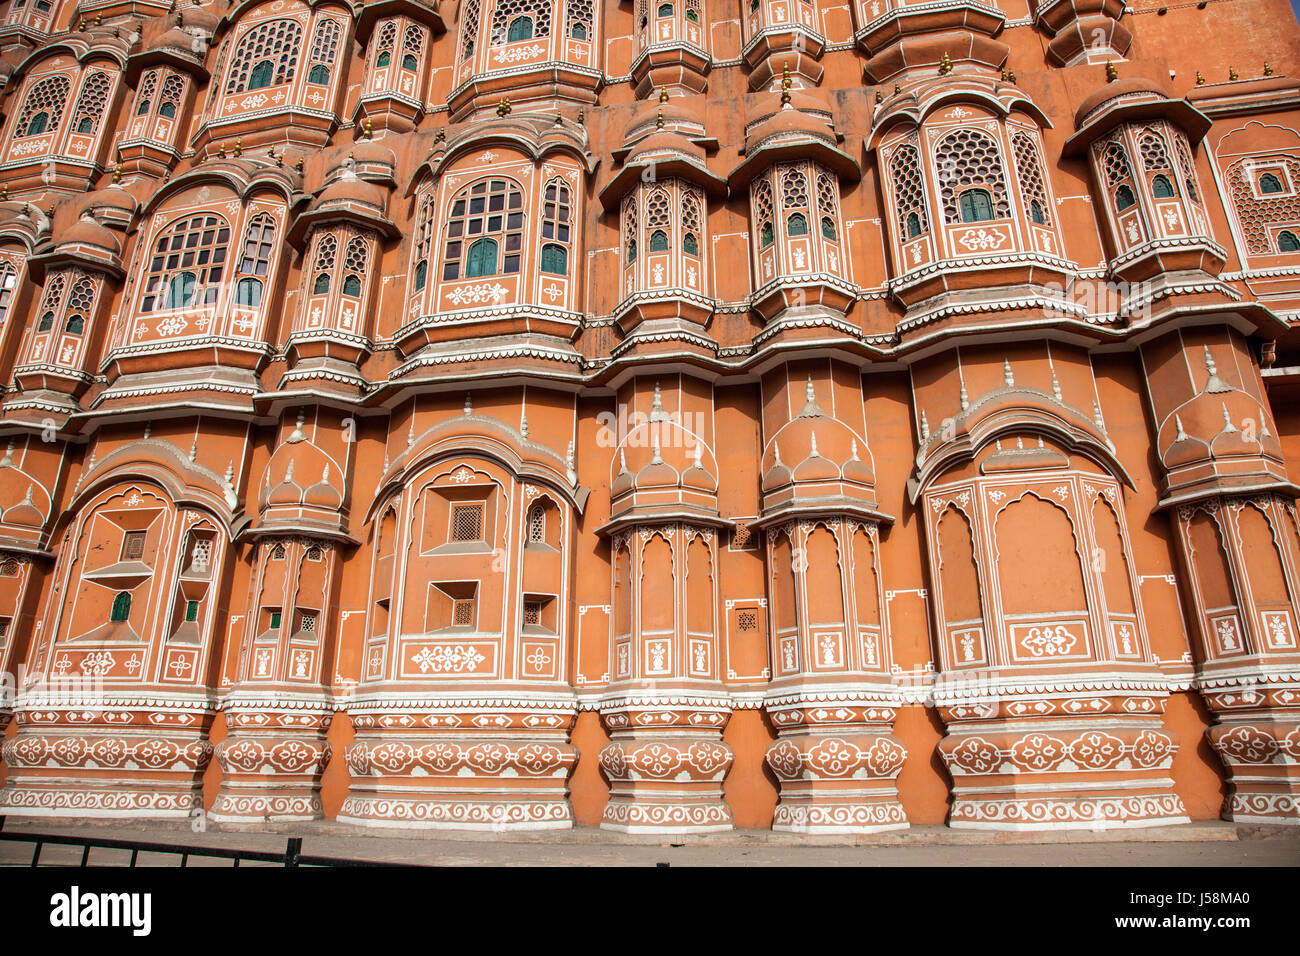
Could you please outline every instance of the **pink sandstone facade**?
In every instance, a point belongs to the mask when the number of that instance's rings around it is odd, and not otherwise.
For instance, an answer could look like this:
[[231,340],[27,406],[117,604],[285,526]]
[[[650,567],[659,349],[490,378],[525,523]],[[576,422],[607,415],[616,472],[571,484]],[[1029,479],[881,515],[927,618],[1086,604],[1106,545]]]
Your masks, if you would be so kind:
[[924,823],[988,829],[1144,827],[1205,818],[1300,823],[1300,412],[1300,135],[1300,33],[1285,0],[915,0],[377,0],[80,0],[6,0],[0,8],[0,645],[1,815],[178,818],[254,823],[327,817],[359,826],[500,829],[587,826],[659,834],[751,827],[854,835]]

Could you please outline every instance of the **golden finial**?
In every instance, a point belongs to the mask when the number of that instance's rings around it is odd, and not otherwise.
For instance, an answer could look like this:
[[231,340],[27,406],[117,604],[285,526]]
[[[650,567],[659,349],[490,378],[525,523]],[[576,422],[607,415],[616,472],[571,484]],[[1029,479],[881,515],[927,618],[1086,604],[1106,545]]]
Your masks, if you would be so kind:
[[120,184],[122,177],[120,165],[114,165],[113,169],[112,180],[113,184]]
[[1197,86],[1201,86],[1206,82],[1204,77],[1199,70],[1196,73],[1196,78],[1195,82]]
[[659,95],[659,101],[662,103],[667,103],[669,99],[669,93],[666,87],[661,87]]
[[9,189],[7,183],[0,186],[0,201],[8,201]]
[[435,139],[435,143],[440,143],[445,141],[446,136],[446,132],[445,128],[440,128],[437,132]]
[[304,171],[305,164],[303,157],[300,156],[297,161],[295,165],[295,170],[301,175]]
[[893,91],[895,95],[901,94],[901,85],[896,83]]
[[55,205],[52,200],[47,211],[47,217],[52,223],[55,213]]
[[217,157],[223,160],[226,158],[225,149],[224,143],[218,145],[217,152]]
[[576,120],[578,124],[582,124],[585,120],[585,110],[579,110],[577,115]]
[[555,126],[562,126],[562,113],[557,112],[555,120]]
[[1008,81],[1008,73],[1004,68],[1001,72],[1001,77],[1000,77],[1003,82]]
[[279,155],[274,156],[277,167],[283,167],[283,157]]
[[1266,61],[1263,65],[1263,76],[1269,76],[1273,75],[1274,71],[1270,64]]
[[231,155],[235,158],[239,158],[242,154],[242,140],[238,137]]
[[656,127],[661,130],[664,126],[664,121],[663,112],[661,108],[657,113]]
[[1234,67],[1230,66],[1228,72],[1230,82],[1231,81],[1236,81],[1238,78],[1238,73]]
[[114,27],[113,34],[114,38],[120,38],[121,35],[119,27]]
[[789,75],[788,65],[783,68],[783,75],[781,85],[781,103],[787,105],[791,102],[790,87],[791,89],[791,81]]
[[364,124],[364,134],[367,139],[373,139],[373,124],[370,117],[366,117]]
[[1017,83],[1016,75],[1015,75],[1014,71],[1008,71],[1008,77],[1009,81],[1013,84]]
[[878,105],[883,102],[883,95],[880,90],[877,89],[875,92],[875,101]]
[[88,29],[87,20],[83,17],[80,22],[79,29],[80,31],[84,32]]
[[177,27],[184,27],[183,11],[179,11],[177,14]]
[[102,12],[96,15],[95,21],[95,25],[98,26],[102,25],[103,17]]
[[1119,73],[1113,61],[1108,61],[1106,65],[1106,74],[1108,82],[1115,82],[1119,77]]
[[511,106],[508,98],[502,98],[499,102],[496,109],[498,116],[503,118],[511,112]]
[[952,71],[953,65],[946,50],[942,55],[939,67],[939,75],[946,75]]

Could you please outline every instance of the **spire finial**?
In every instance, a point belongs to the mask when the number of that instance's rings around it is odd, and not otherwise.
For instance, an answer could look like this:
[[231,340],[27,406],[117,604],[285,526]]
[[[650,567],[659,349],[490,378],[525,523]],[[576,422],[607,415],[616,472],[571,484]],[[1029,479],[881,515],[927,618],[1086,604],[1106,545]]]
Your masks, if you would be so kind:
[[815,390],[812,376],[809,374],[806,384],[806,400],[811,403],[815,401]]
[[703,452],[702,442],[698,440],[695,442],[694,453],[694,466],[698,469],[703,470],[702,460]]
[[1225,402],[1222,405],[1222,410],[1225,426],[1223,430],[1225,432],[1236,432],[1237,430],[1233,424]]
[[1266,60],[1263,65],[1263,76],[1273,76],[1274,71],[1270,64]]
[[189,461],[192,463],[196,461],[197,455],[197,434],[193,439],[189,454]]
[[1195,82],[1196,86],[1200,86],[1204,85],[1206,81],[1202,73],[1198,70],[1196,73],[1196,77]]
[[568,444],[566,455],[566,473],[569,481],[576,486],[578,478],[575,466],[575,443],[572,438]]
[[0,459],[0,467],[9,467],[13,465],[12,455],[15,447],[15,443],[13,439],[10,439],[3,459]]
[[815,431],[811,431],[810,434],[810,457],[820,457],[818,449]]
[[659,94],[659,103],[667,103],[669,99],[669,93],[667,87],[661,87]]
[[651,464],[662,464],[663,462],[659,437],[657,432],[653,435],[652,442],[652,449],[653,453],[652,457]]
[[1184,430],[1183,424],[1179,415],[1175,414],[1176,435],[1174,441],[1177,442],[1181,442],[1187,440],[1187,436]]
[[1239,77],[1237,70],[1233,67],[1229,66],[1228,72],[1228,76],[1230,81],[1236,81]]
[[143,438],[145,440],[149,440],[151,436],[151,420],[146,420],[144,429]]
[[1007,387],[1014,387],[1014,377],[1012,369],[1010,365],[1009,359],[1004,359],[1004,382]]
[[1058,402],[1062,400],[1062,390],[1053,365],[1052,370],[1051,378],[1053,395]]
[[950,73],[954,67],[947,51],[944,51],[942,55],[938,70],[940,75],[946,75]]
[[242,139],[238,137],[231,155],[235,158],[239,158],[242,154]]
[[527,439],[529,434],[529,423],[526,415],[526,411],[521,410],[521,416],[519,432],[524,439]]
[[789,67],[787,65],[783,67],[783,77],[781,83],[781,101],[784,106],[788,106],[791,101],[791,96],[790,92],[791,86],[791,81],[789,75]]
[[511,112],[512,107],[508,98],[502,98],[497,105],[496,110],[498,116],[503,118]]
[[628,471],[625,454],[625,449],[620,446],[619,453],[619,464],[620,462],[619,474],[623,474],[628,473]]
[[1106,65],[1106,74],[1108,82],[1115,82],[1119,77],[1119,73],[1114,61],[1108,61]]
[[664,121],[663,110],[661,109],[657,111],[656,126],[657,129],[664,129]]
[[930,429],[927,416],[925,410],[922,408],[920,417],[922,441],[928,441],[930,437]]
[[465,398],[463,409],[464,415],[468,416],[473,414],[472,398],[471,393],[467,392]]

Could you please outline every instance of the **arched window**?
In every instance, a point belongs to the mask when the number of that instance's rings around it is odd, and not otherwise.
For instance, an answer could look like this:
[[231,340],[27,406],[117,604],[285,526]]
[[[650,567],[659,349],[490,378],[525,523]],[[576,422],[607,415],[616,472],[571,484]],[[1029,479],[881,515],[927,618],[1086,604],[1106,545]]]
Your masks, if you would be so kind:
[[263,287],[262,282],[253,278],[246,277],[239,280],[236,287],[236,304],[242,307],[255,308],[261,305]]
[[376,68],[383,68],[389,66],[391,63],[392,56],[390,51],[384,50],[377,55],[376,62]]
[[808,235],[808,227],[807,218],[801,213],[794,213],[789,216],[787,220],[787,234],[792,237],[798,237]]
[[253,66],[247,86],[247,90],[252,90],[269,87],[273,79],[274,66],[270,60],[262,60]]
[[447,239],[444,249],[443,276],[444,281],[461,278],[463,264],[465,278],[501,274],[517,274],[520,270],[524,221],[522,192],[513,181],[501,179],[479,181],[461,191],[453,202],[446,233]]
[[368,266],[369,249],[364,239],[359,236],[355,236],[348,242],[344,256],[344,264],[345,276],[341,294],[355,298],[359,298],[362,290],[362,278],[366,273]]
[[80,133],[92,133],[97,129],[101,118],[105,113],[108,103],[108,96],[113,84],[108,75],[100,70],[87,75],[82,85],[75,112],[77,118],[76,131]]
[[260,306],[275,239],[275,224],[268,213],[259,213],[252,220],[246,230],[238,272],[240,276],[246,277],[239,280],[236,287],[236,302],[239,306],[253,308]]
[[225,90],[226,95],[291,82],[294,78],[299,57],[302,38],[302,27],[296,20],[278,19],[261,23],[247,32],[238,44],[231,60]]
[[672,17],[674,10],[671,3],[664,3],[659,5],[657,12],[658,17],[664,18],[665,17]]
[[533,506],[528,513],[527,526],[527,543],[532,544],[543,544],[546,540],[546,518],[545,507],[539,503]]
[[1162,174],[1155,176],[1152,182],[1152,186],[1153,196],[1158,199],[1163,198],[1173,198],[1175,195],[1175,190],[1168,177]]
[[461,58],[462,62],[470,60],[475,52],[475,41],[478,33],[480,22],[480,0],[466,0],[461,12]]
[[545,273],[560,275],[567,275],[567,251],[564,247],[554,243],[547,243],[542,246],[540,270]]
[[162,102],[159,108],[159,116],[167,118],[175,118],[184,89],[185,80],[179,74],[171,74],[166,79],[163,86]]
[[834,219],[828,216],[824,216],[821,220],[821,230],[823,237],[832,240],[837,239],[837,232]]
[[8,317],[16,285],[16,271],[8,264],[3,262],[0,266],[0,328],[2,328]]
[[173,275],[168,283],[165,309],[171,309],[185,308],[194,304],[194,297],[197,281],[195,273],[186,271]]
[[531,17],[520,16],[510,22],[507,34],[507,42],[516,42],[533,38],[534,25]]
[[656,229],[649,235],[649,252],[667,252],[669,249],[669,241],[667,232],[662,229]]
[[317,25],[311,48],[309,61],[308,82],[320,85],[328,84],[330,79],[330,67],[334,62],[342,31],[342,24],[337,20],[330,18],[322,18]]
[[943,139],[935,153],[937,175],[944,207],[945,221],[950,224],[976,222],[1007,218],[1010,214],[1002,163],[997,144],[990,136],[976,129],[959,129]]
[[315,64],[310,69],[308,75],[308,82],[313,84],[324,85],[328,84],[329,80],[329,69],[323,65],[319,64]]
[[85,330],[85,316],[91,314],[94,304],[95,287],[88,278],[83,277],[72,286],[65,309],[68,316],[65,322],[65,332],[76,335],[82,335]]
[[637,256],[637,242],[635,238],[630,238],[627,243],[627,255],[628,263],[635,263]]
[[69,78],[65,75],[56,75],[42,80],[33,85],[25,100],[16,125],[19,136],[32,136],[57,129],[66,106],[70,88]]
[[1273,173],[1265,173],[1260,176],[1258,183],[1260,194],[1277,194],[1283,192],[1283,186],[1279,177]]
[[[160,309],[180,308],[198,304],[211,305],[216,303],[226,261],[229,239],[229,227],[221,217],[207,213],[182,217],[171,224],[157,237],[142,286],[141,311],[146,313]],[[179,273],[189,276],[188,280],[172,281]],[[196,289],[202,289],[201,302],[194,301]]]
[[129,619],[131,607],[131,596],[129,592],[124,591],[118,593],[115,598],[112,605],[110,617],[110,621],[115,622],[124,622]]
[[328,273],[321,272],[317,275],[313,284],[312,295],[318,295],[328,294],[330,286],[330,277]]
[[590,40],[593,24],[593,0],[566,0],[566,21],[569,25],[569,36],[574,39],[585,41]]
[[149,71],[144,76],[141,82],[137,96],[137,106],[135,116],[147,115],[151,108],[153,95],[156,89],[158,77],[157,71]]
[[46,332],[51,330],[53,326],[54,316],[54,312],[48,309],[41,317],[38,323],[37,332]]
[[898,219],[902,233],[909,239],[916,238],[928,230],[928,223],[919,154],[915,146],[907,143],[896,150],[890,160],[890,170]]
[[490,43],[494,45],[551,36],[552,0],[497,0],[494,7]]
[[1278,248],[1280,252],[1293,252],[1300,251],[1300,238],[1298,238],[1296,233],[1290,230],[1283,230],[1278,237]]
[[470,245],[466,259],[464,275],[468,278],[488,276],[496,274],[496,269],[498,253],[498,244],[496,240],[491,238],[483,238],[475,241]]
[[699,256],[699,245],[697,237],[694,233],[688,232],[683,235],[683,252],[690,255]]
[[1040,154],[1036,140],[1029,132],[1018,130],[1012,136],[1013,156],[1021,195],[1028,205],[1031,222],[1040,225],[1048,224],[1047,214],[1048,202]]
[[403,56],[402,64],[402,68],[409,71],[416,71],[418,68],[418,59],[414,54],[408,53]]
[[568,245],[570,238],[570,192],[568,186],[558,179],[554,179],[546,185],[543,196],[541,270],[550,274],[567,275]]
[[1136,201],[1133,190],[1127,185],[1122,185],[1116,190],[1115,197],[1117,211],[1123,212],[1134,205]]
[[989,191],[980,187],[963,192],[959,198],[961,222],[966,223],[989,221],[994,219],[993,200]]
[[417,293],[424,289],[428,278],[428,261],[431,253],[434,230],[433,218],[434,204],[434,195],[431,190],[418,199],[418,212],[413,253],[415,261],[413,291]]
[[751,202],[754,220],[759,223],[760,249],[765,248],[772,244],[774,240],[773,217],[773,198],[771,185],[768,180],[764,179],[759,181],[752,194]]

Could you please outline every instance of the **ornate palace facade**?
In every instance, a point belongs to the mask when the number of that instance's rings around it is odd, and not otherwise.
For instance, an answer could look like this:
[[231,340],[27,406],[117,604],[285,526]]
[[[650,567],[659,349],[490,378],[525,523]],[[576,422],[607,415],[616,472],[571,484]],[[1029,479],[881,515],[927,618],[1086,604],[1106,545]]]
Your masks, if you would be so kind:
[[851,0],[212,0],[5,0],[0,9],[0,665],[1,814],[295,820],[324,816],[361,826],[539,828],[591,825],[644,834],[749,827],[852,834],[945,820],[956,828],[1089,828],[1170,824],[1201,818],[1300,823],[1300,413],[1300,135],[1300,33],[1285,0]]

